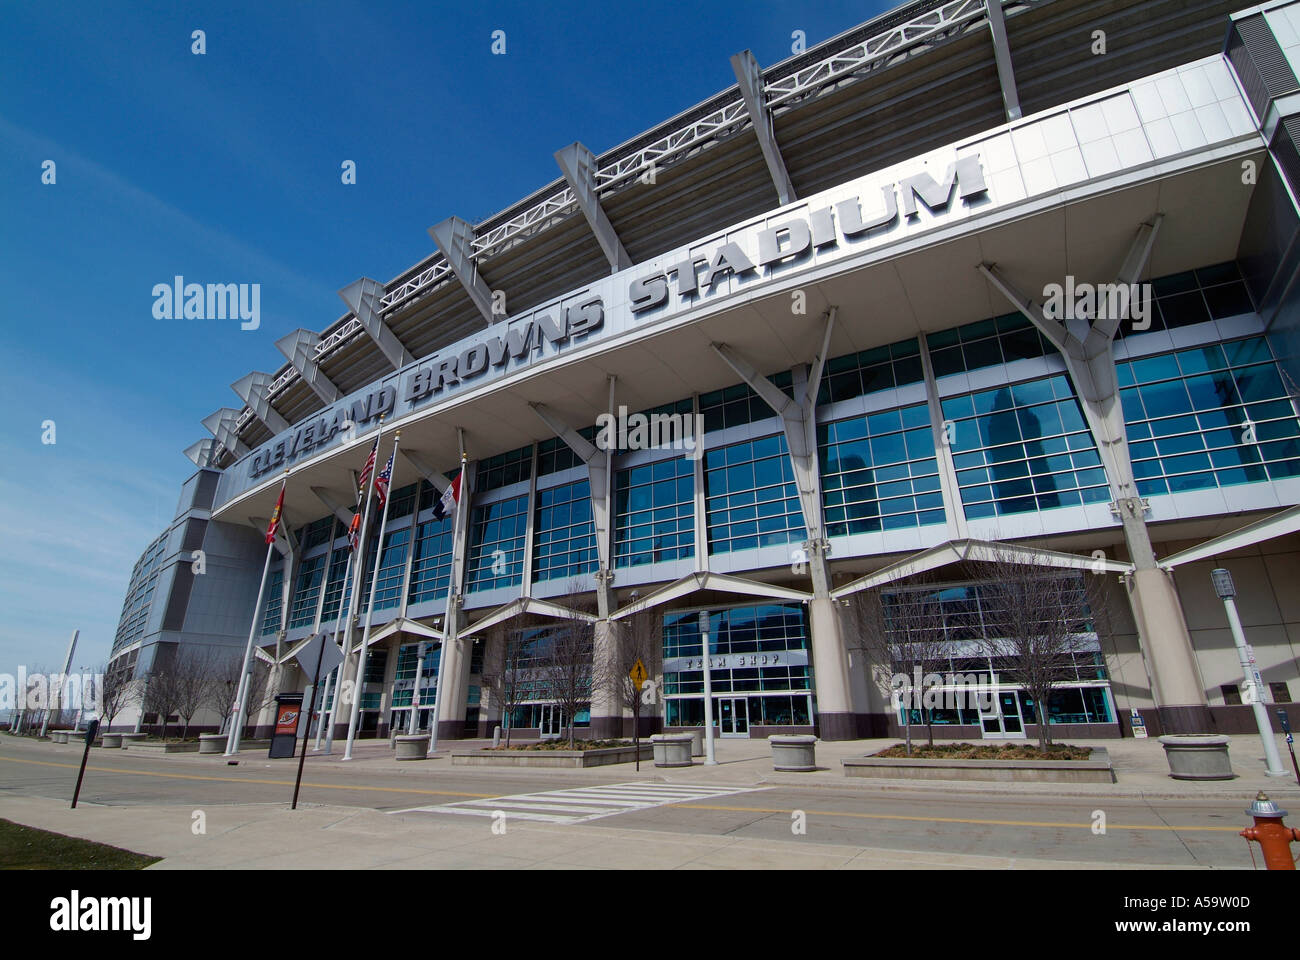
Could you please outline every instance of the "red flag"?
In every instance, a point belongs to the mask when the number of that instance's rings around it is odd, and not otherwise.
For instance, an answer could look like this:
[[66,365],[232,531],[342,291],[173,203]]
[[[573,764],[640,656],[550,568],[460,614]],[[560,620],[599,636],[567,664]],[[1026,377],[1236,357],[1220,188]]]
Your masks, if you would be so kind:
[[350,548],[354,551],[358,548],[359,542],[359,529],[361,521],[361,513],[354,513],[347,535],[349,540]]
[[265,542],[269,545],[273,543],[281,518],[284,495],[284,487],[283,484],[266,533]]

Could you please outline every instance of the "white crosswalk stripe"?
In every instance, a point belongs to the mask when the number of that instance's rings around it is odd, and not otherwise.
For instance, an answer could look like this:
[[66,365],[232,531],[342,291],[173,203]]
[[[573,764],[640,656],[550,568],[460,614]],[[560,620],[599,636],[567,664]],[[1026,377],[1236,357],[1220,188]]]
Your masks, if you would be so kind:
[[764,787],[721,787],[633,782],[470,800],[398,810],[391,813],[437,813],[491,817],[500,812],[508,818],[563,824],[579,823],[633,811],[686,802],[707,800],[719,797],[768,789]]

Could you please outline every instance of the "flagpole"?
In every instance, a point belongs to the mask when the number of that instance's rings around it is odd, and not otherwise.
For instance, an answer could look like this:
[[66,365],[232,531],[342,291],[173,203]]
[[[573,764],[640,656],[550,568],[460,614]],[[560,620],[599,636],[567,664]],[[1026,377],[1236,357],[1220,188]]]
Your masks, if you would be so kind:
[[[243,682],[249,670],[255,636],[260,624],[265,588],[274,547],[274,530],[270,528],[265,560],[240,674],[240,691],[238,699],[238,707],[228,735],[226,756],[238,755],[241,733],[247,707],[247,685]],[[282,504],[282,500],[287,484],[289,469],[285,469],[278,504]],[[279,516],[273,518],[273,524],[278,524]]]
[[[326,743],[326,753],[331,753],[334,740],[333,721],[342,692],[348,663],[352,656],[352,639],[360,582],[363,575],[366,543],[375,476],[378,471],[378,452],[383,430],[383,416],[381,415],[372,454],[375,460],[370,469],[364,499],[363,518],[354,550],[355,563],[352,568],[353,580],[349,596],[348,613],[344,631],[344,662],[340,667],[339,682],[336,689],[333,708],[331,712],[331,724]],[[354,702],[360,702],[361,675],[359,671],[354,675]],[[359,501],[358,508],[363,507]]]
[[[382,563],[387,519],[394,489],[393,482],[396,464],[396,455],[400,439],[400,429],[395,433],[393,450],[386,468],[388,488],[385,493],[377,544],[376,556],[363,630],[363,635],[358,658],[357,676],[358,682],[350,716],[348,736],[343,760],[351,760],[360,709],[361,687],[367,657],[379,574]],[[372,477],[372,487],[378,472],[378,462]]]
[[438,669],[435,676],[435,692],[432,717],[430,724],[430,740],[427,756],[432,757],[437,751],[439,714],[442,697],[444,674],[447,663],[446,636],[451,627],[451,619],[454,614],[455,597],[459,590],[459,572],[455,562],[457,551],[457,539],[460,534],[462,511],[468,499],[468,493],[466,481],[466,467],[467,459],[462,443],[461,458],[461,470],[458,478],[459,492],[456,503],[456,510],[453,518],[452,561],[449,573],[448,593],[443,624],[443,638],[440,645]]
[[[329,726],[326,731],[326,753],[331,753],[334,739],[334,727],[342,675],[345,664],[340,665],[332,671],[326,687],[326,700],[329,696],[329,691],[332,684],[334,691],[334,698],[330,703],[327,713]],[[338,645],[340,627],[343,622],[343,593],[341,589],[338,610],[335,617],[333,643]],[[353,558],[354,552],[349,545],[349,555],[343,581],[346,586],[352,574]],[[320,750],[320,731],[318,730],[316,750]],[[349,608],[351,600],[351,592],[349,592]],[[345,653],[345,663],[347,658]]]

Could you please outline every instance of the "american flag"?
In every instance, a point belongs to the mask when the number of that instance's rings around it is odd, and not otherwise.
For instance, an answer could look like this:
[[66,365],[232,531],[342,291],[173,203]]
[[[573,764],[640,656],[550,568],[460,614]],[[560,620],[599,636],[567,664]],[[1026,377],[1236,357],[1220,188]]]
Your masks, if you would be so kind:
[[371,473],[375,465],[379,439],[377,436],[364,467],[360,474],[358,482],[358,503],[362,501],[365,495],[366,486],[369,480]]
[[378,505],[382,510],[385,505],[388,493],[388,489],[392,474],[394,454],[390,454],[390,456],[385,467],[377,476],[375,482],[375,490],[378,501]]

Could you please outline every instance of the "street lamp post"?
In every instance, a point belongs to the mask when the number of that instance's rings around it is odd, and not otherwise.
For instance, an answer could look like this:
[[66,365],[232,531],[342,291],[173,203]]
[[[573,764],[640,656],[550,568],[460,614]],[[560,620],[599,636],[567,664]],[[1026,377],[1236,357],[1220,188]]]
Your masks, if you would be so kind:
[[712,696],[710,658],[709,616],[708,611],[700,611],[698,620],[702,643],[703,676],[704,680],[704,711],[706,755],[704,765],[716,765],[712,712]]
[[1219,597],[1223,601],[1247,687],[1251,693],[1252,708],[1265,752],[1267,776],[1282,777],[1287,775],[1281,766],[1279,754],[1266,709],[1262,701],[1262,679],[1254,663],[1235,604],[1235,586],[1229,570],[1217,567],[1210,576]]

